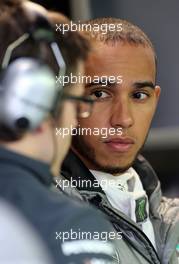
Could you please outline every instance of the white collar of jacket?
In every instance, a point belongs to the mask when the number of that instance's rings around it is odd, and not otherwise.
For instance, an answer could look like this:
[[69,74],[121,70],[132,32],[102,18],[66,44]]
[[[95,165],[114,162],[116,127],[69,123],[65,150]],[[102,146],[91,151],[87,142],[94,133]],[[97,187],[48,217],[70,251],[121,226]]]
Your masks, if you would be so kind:
[[[78,180],[81,181],[81,179],[90,181],[94,182],[95,178],[84,164],[71,149],[68,154],[63,163],[61,172],[68,180],[75,179],[78,183]],[[156,175],[156,174],[151,166],[145,159],[143,156],[139,155],[133,165],[133,167],[139,176],[143,186],[149,198],[149,200],[152,193],[153,193],[159,184],[159,181]],[[86,187],[81,187],[79,183],[79,187],[77,184],[77,189],[80,190],[87,190],[99,192],[104,193],[101,187],[94,187],[90,188]],[[160,196],[160,200],[158,196],[158,206],[160,203],[161,198]]]

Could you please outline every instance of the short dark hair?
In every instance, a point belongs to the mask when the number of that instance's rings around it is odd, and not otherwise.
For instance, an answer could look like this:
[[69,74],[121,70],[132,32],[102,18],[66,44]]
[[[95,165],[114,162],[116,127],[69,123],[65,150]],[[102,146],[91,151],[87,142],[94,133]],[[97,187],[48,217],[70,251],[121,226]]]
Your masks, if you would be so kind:
[[[157,63],[157,59],[155,50],[153,45],[148,36],[137,26],[133,24],[128,21],[118,18],[109,17],[105,17],[103,18],[99,18],[88,20],[82,23],[88,24],[92,26],[97,25],[99,25],[99,30],[90,30],[94,28],[92,27],[85,27],[89,30],[83,31],[90,41],[99,41],[109,45],[117,42],[128,43],[132,45],[141,45],[145,47],[150,47],[153,52],[155,60],[156,64]],[[112,24],[116,26],[116,30],[111,31],[109,26],[108,28],[107,26],[106,34],[104,34],[104,31],[100,30],[103,24],[107,25]],[[121,26],[122,30],[117,30],[117,25],[118,25],[121,24]]]
[[[6,50],[10,43],[11,43],[27,32],[27,30],[31,27],[36,23],[38,19],[38,15],[32,18],[28,11],[22,4],[27,1],[19,0],[10,0],[4,1],[0,0],[0,39],[4,41],[0,41],[0,63],[1,65]],[[74,32],[67,32],[63,35],[64,34],[58,32],[58,35],[56,32],[55,35],[57,44],[59,44],[60,49],[67,65],[67,74],[74,71],[77,66],[79,60],[84,60],[87,56],[89,48],[88,42],[80,33]],[[36,58],[39,53],[43,54],[43,61],[49,65],[57,75],[58,71],[57,64],[52,53],[50,49],[46,43],[39,43],[38,45],[33,42],[33,40],[29,40],[25,42],[13,52],[12,59],[14,58],[25,56],[35,57]],[[14,141],[20,139],[22,135],[14,132],[10,129],[2,124],[0,124],[0,140],[5,141]],[[64,16],[54,12],[47,12],[47,18],[53,27],[53,22],[59,23],[63,23],[63,21],[70,21]]]
[[[138,44],[150,46],[153,50],[153,46],[150,40],[146,34],[137,26],[131,23],[130,22],[119,18],[108,17],[106,18],[98,18],[86,21],[84,23],[92,25],[96,24],[100,26],[104,25],[105,24],[107,25],[112,24],[116,26],[116,30],[110,30],[110,27],[107,27],[106,34],[103,33],[105,32],[100,29],[103,27],[99,27],[99,31],[95,30],[92,31],[93,37],[94,39],[99,40],[105,43],[111,42],[115,42],[119,41],[123,42],[127,42],[131,44]],[[118,25],[121,24],[121,30],[117,30],[117,25]],[[90,30],[87,30],[87,35],[91,36],[90,35]]]

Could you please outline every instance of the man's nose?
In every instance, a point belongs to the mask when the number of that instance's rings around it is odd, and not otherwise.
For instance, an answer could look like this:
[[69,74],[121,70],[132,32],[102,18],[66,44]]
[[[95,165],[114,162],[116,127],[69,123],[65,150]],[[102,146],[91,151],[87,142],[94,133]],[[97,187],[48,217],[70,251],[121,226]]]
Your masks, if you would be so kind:
[[111,126],[114,127],[128,128],[132,126],[134,122],[132,111],[132,106],[131,106],[128,98],[121,98],[115,101],[111,109],[111,116],[110,123],[111,121]]

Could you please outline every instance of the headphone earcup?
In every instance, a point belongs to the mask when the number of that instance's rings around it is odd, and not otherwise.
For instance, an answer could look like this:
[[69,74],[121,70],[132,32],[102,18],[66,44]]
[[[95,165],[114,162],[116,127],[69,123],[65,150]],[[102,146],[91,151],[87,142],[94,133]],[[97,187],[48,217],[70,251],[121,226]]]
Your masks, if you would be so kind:
[[32,130],[38,127],[42,121],[46,118],[54,106],[54,103],[58,95],[58,90],[56,86],[55,76],[49,67],[43,64],[39,61],[35,59],[31,58],[25,58],[23,57],[11,62],[1,77],[0,86],[0,123],[7,126],[11,129],[17,131],[18,129],[25,130]]

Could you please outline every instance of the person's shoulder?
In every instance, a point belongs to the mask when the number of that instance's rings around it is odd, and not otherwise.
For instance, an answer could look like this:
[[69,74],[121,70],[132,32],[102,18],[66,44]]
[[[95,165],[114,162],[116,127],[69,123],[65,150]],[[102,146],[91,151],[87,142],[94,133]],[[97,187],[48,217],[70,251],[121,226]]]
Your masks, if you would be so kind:
[[[30,172],[17,167],[11,166],[11,164],[8,164],[8,166],[4,166],[4,164],[0,166],[1,171],[0,184],[0,197],[4,198],[11,201],[14,204],[19,201],[23,197],[24,199],[30,196],[30,190],[33,190],[33,179]],[[29,190],[29,192],[26,191]],[[25,196],[23,195],[26,194]]]
[[[78,216],[85,224],[90,223],[91,226],[93,221],[95,227],[99,227],[101,229],[104,227],[110,230],[111,226],[108,222],[105,215],[101,211],[89,204],[82,200],[77,198],[78,197],[73,197],[73,198],[66,193],[60,192],[58,189],[58,191],[52,194],[51,192],[51,203],[53,199],[54,205],[56,207],[61,207],[62,210],[66,211],[67,215],[69,210],[71,217],[76,217],[78,214]],[[99,225],[98,223],[99,220]]]
[[168,198],[163,196],[161,200],[160,206],[159,208],[159,212],[167,222],[172,222],[174,224],[178,222],[179,224],[179,198]]
[[115,257],[116,253],[115,243],[112,241],[115,240],[116,234],[112,226],[108,221],[103,213],[99,211],[83,201],[76,200],[71,198],[64,194],[59,192],[60,193],[51,193],[51,200],[50,204],[52,205],[50,225],[50,233],[56,234],[55,235],[56,246],[59,243],[62,250],[62,253],[70,258],[76,256],[76,260],[72,259],[74,263],[82,263],[80,262],[84,257],[88,257],[90,263],[95,263],[95,259],[101,263],[113,263],[113,258]]

